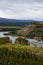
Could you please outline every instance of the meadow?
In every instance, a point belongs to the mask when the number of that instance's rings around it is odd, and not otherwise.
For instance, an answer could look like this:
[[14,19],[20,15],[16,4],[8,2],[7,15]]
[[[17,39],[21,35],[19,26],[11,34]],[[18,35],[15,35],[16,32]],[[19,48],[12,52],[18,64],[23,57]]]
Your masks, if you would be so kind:
[[[43,54],[41,53],[41,51],[43,51],[43,48],[31,47],[26,45],[20,45],[20,44],[7,44],[5,45],[5,44],[2,44],[0,45],[0,65],[38,65],[39,64],[39,65],[43,65]],[[40,52],[40,53],[39,52]]]

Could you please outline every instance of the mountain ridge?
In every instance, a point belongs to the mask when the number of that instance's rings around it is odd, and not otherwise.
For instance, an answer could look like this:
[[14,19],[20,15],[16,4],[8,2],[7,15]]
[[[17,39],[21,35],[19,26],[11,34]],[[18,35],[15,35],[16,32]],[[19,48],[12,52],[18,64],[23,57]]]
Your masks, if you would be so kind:
[[30,22],[28,21],[33,22],[37,22],[37,20],[33,20],[31,19],[27,20],[19,19],[10,19],[4,18],[0,18],[0,21],[6,21],[7,20],[8,22],[8,19],[10,23],[10,20],[15,21],[27,21]]
[[34,20],[20,20],[12,19],[0,18],[0,26],[25,26],[25,25],[33,22],[37,22]]

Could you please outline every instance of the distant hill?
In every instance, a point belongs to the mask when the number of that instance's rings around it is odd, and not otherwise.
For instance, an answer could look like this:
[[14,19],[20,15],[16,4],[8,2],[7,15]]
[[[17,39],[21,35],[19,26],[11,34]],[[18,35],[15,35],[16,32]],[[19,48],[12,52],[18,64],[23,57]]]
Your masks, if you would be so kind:
[[0,18],[0,26],[26,26],[24,25],[34,22],[38,22],[35,20],[20,20],[12,19]]
[[20,30],[18,32],[19,35],[25,36],[30,38],[34,38],[36,36],[37,37],[41,37],[43,40],[43,22],[39,22],[37,23],[33,23],[26,26]]

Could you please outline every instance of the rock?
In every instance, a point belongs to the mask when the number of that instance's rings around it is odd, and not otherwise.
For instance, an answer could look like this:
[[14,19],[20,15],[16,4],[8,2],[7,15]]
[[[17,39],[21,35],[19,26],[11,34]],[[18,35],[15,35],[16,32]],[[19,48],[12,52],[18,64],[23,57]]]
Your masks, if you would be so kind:
[[34,39],[38,41],[41,41],[43,39],[39,36],[35,36]]

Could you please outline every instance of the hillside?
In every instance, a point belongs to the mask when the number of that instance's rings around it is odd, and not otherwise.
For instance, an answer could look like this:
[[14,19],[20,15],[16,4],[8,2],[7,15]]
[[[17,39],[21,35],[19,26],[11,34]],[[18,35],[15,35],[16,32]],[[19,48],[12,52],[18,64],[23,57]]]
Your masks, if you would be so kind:
[[20,30],[19,29],[18,34],[22,35],[23,36],[29,37],[30,38],[34,38],[35,36],[40,37],[43,39],[43,22],[39,23],[34,23],[26,26]]
[[20,33],[22,34],[20,35],[24,35],[24,36],[28,34],[29,32],[30,34],[30,30],[31,32],[34,27],[34,25],[33,25],[29,24],[31,25],[26,26],[17,32]]

